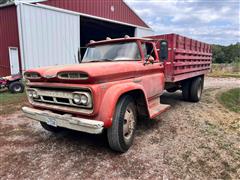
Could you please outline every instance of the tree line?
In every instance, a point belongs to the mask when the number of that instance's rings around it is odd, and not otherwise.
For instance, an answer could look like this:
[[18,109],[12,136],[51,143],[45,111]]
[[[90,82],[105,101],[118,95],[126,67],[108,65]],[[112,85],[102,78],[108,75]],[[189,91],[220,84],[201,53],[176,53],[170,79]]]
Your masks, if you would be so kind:
[[240,42],[237,42],[239,43],[228,45],[230,46],[213,45],[212,46],[213,59],[213,63],[240,63]]

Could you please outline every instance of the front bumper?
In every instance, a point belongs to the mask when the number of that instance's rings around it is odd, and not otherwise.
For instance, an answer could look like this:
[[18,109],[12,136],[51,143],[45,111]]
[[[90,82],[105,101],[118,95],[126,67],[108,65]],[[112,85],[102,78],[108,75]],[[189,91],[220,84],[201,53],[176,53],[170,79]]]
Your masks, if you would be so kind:
[[94,134],[101,134],[104,128],[104,124],[102,121],[92,120],[75,117],[73,117],[69,114],[62,115],[54,113],[50,111],[39,110],[37,109],[27,107],[23,107],[22,110],[25,114],[28,117],[35,120],[47,123],[50,120],[48,119],[54,120],[56,126],[79,131]]

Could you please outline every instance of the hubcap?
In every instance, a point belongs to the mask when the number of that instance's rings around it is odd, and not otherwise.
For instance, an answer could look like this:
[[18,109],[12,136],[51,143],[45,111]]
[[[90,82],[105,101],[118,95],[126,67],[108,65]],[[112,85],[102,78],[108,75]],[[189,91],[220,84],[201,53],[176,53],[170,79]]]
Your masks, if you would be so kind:
[[129,104],[128,106],[125,113],[124,117],[123,130],[123,135],[126,140],[130,139],[133,133],[134,128],[135,124],[135,120],[134,113],[131,107],[130,106]]

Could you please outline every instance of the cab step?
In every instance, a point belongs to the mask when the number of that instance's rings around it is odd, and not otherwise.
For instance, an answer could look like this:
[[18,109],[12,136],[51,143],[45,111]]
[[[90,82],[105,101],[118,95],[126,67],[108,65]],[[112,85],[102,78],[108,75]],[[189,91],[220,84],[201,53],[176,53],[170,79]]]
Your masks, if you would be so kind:
[[170,107],[170,105],[166,104],[162,104],[160,103],[160,99],[159,97],[155,99],[150,101],[149,103],[149,107],[150,119],[154,119],[155,117],[159,115],[163,112],[169,109]]

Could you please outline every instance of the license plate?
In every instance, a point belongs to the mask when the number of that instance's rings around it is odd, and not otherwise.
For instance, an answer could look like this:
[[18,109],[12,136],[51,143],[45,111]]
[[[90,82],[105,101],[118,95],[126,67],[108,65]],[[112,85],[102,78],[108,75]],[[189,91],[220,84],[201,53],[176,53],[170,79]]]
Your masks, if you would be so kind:
[[57,124],[55,119],[51,117],[48,117],[46,123],[51,126],[57,127]]

